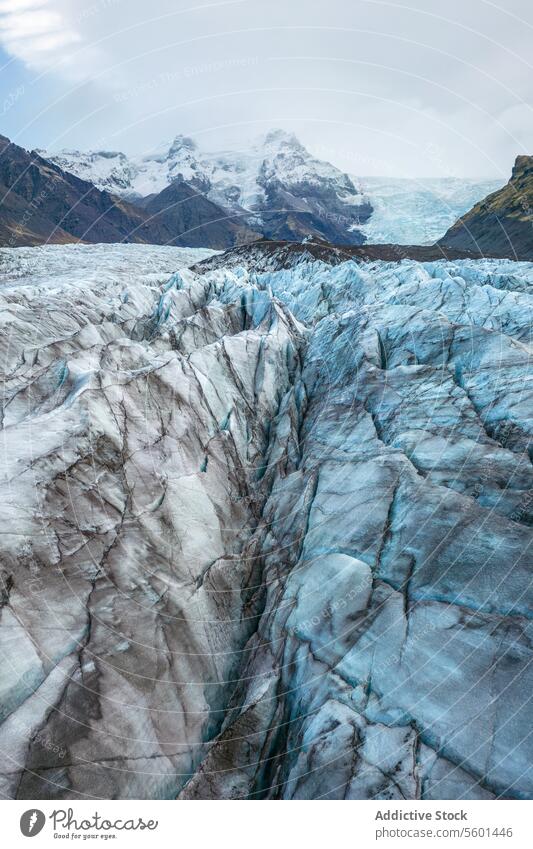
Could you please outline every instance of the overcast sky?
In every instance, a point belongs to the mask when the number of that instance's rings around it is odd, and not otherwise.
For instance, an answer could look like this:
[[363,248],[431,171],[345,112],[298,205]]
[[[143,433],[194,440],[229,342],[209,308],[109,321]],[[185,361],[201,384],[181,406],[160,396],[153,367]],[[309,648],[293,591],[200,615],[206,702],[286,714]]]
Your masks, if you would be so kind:
[[220,2],[177,0],[0,0],[1,132],[26,147],[118,149],[134,153],[145,152],[180,133],[190,135],[207,148],[243,147],[273,126],[293,130],[312,151],[356,175],[507,177],[517,153],[533,153],[533,75],[532,71],[533,11],[531,0],[404,0],[326,0],[227,0]]

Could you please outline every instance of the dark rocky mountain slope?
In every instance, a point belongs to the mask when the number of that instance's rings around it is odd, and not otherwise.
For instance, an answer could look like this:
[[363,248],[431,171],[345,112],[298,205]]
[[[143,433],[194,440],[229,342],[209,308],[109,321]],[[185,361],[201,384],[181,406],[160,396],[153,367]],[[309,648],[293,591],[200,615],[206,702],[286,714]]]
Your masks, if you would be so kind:
[[156,226],[159,221],[168,230],[182,235],[175,238],[172,243],[179,246],[206,247],[221,249],[248,243],[259,237],[259,234],[249,228],[244,221],[218,206],[185,182],[178,181],[169,185],[158,194],[143,200],[143,208],[148,215],[150,224]]
[[533,156],[517,156],[510,181],[501,189],[489,195],[477,204],[451,227],[439,242],[443,245],[452,248],[475,251],[484,255],[493,255],[498,254],[521,260],[533,260]]
[[[153,198],[146,210],[99,189],[47,160],[34,151],[29,152],[0,135],[0,244],[11,247],[46,243],[87,242],[124,242],[202,246],[225,248],[255,238],[255,234],[244,225],[229,218],[227,213],[183,183],[169,198]],[[176,205],[176,194],[179,194],[179,214]]]

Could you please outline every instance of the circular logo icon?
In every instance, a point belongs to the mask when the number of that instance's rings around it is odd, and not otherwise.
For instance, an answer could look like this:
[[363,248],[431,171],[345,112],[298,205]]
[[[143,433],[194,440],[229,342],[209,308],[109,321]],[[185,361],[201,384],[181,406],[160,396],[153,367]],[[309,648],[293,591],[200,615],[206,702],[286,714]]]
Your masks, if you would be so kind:
[[38,809],[30,809],[23,813],[20,819],[20,829],[23,835],[27,837],[33,837],[40,833],[45,824],[46,818],[44,813]]

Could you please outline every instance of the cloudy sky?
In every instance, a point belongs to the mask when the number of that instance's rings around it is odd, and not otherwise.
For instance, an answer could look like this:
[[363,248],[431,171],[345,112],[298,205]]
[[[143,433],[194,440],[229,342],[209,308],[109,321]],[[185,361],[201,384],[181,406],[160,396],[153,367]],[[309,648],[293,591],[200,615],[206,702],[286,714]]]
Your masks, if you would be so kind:
[[387,0],[221,0],[0,0],[1,132],[26,147],[118,149],[134,153],[145,152],[183,132],[207,148],[242,147],[273,126],[293,130],[312,151],[357,175],[507,177],[516,154],[533,152],[533,80],[532,65],[533,9],[530,0]]

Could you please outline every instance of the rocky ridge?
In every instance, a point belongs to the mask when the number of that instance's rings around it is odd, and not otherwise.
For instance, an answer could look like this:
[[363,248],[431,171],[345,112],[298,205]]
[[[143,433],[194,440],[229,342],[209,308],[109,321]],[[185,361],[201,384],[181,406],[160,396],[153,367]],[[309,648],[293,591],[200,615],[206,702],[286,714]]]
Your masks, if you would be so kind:
[[509,182],[502,188],[490,194],[479,202],[453,225],[440,240],[441,244],[447,247],[465,250],[473,250],[483,254],[496,252],[518,260],[533,260],[533,156],[522,155],[517,157]]

